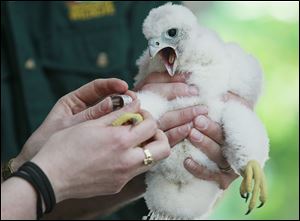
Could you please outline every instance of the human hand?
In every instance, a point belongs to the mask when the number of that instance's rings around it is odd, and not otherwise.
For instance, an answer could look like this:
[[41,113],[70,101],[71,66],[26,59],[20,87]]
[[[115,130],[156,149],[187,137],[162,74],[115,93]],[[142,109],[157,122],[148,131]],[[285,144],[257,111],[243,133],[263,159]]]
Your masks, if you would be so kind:
[[53,134],[58,131],[86,121],[98,118],[112,111],[112,100],[108,97],[103,100],[104,97],[114,93],[125,93],[136,99],[135,93],[128,91],[128,87],[127,83],[121,80],[111,78],[113,79],[97,79],[66,95],[59,99],[39,128],[31,135],[24,145],[21,152],[13,161],[12,165],[14,172],[25,162],[31,159],[40,149],[50,137]]
[[[210,159],[217,163],[221,168],[225,168],[229,166],[222,154],[220,145],[223,143],[223,136],[221,127],[216,123],[210,120],[207,116],[207,109],[203,106],[198,106],[186,108],[165,113],[158,121],[159,128],[164,131],[168,138],[171,146],[175,145],[187,137],[193,144],[207,154]],[[189,91],[189,86],[184,83],[189,76],[189,73],[181,73],[177,74],[173,77],[171,77],[166,73],[161,73],[155,72],[150,74],[140,82],[139,82],[134,90],[148,90],[156,92],[159,91],[159,93],[171,100],[179,96],[194,96],[199,94],[194,92],[193,86],[190,93]],[[238,176],[232,171],[229,173],[219,172],[221,173],[212,173],[191,159],[188,159],[184,164],[187,170],[197,177],[203,179],[207,179],[217,181],[222,189],[226,189]],[[252,109],[253,109],[253,105],[231,92],[229,92],[222,97],[224,102],[231,100],[235,100]],[[206,122],[206,126],[201,124]],[[173,90],[175,86],[177,90]]]
[[[218,123],[214,122],[206,116],[202,115],[196,117],[194,121],[194,127],[189,134],[188,138],[193,145],[207,155],[209,159],[216,163],[220,169],[230,168],[230,166],[224,157],[221,150],[221,146],[224,142],[223,132],[221,127]],[[206,168],[202,166],[195,162],[192,158],[185,159],[184,165],[187,170],[196,177],[202,179],[214,181],[218,183],[221,189],[227,189],[228,187],[238,176],[233,170],[226,172],[222,171],[215,173],[211,172]],[[253,109],[253,105],[232,92],[228,92],[223,98],[224,101],[234,100],[241,103],[251,109]]]
[[[178,73],[172,77],[166,72],[153,72],[140,82],[137,85],[134,90],[136,91],[141,90],[147,90],[155,92],[160,94],[165,97],[169,100],[173,100],[177,97],[194,96],[198,95],[198,89],[194,86],[190,86],[184,82],[189,78],[189,73]],[[165,113],[158,121],[158,127],[165,132],[169,140],[170,145],[173,146],[181,141],[187,137],[192,127],[192,122],[195,117],[202,114],[207,114],[207,108],[202,105],[198,105],[196,106],[190,107],[172,111]]]
[[[70,198],[83,198],[101,195],[113,194],[119,192],[126,183],[134,177],[149,170],[152,165],[145,166],[143,163],[145,156],[142,148],[136,146],[152,138],[151,142],[146,144],[144,148],[149,149],[155,161],[159,161],[169,155],[170,149],[167,138],[162,131],[157,129],[157,125],[149,113],[141,111],[139,101],[135,100],[130,104],[119,110],[108,114],[98,119],[87,121],[60,131],[51,136],[44,146],[36,155],[32,160],[35,163],[44,171],[53,186],[56,197],[58,202]],[[116,119],[126,112],[141,113],[145,120],[134,126],[130,125],[117,127],[111,126],[112,121]]]
[[[222,130],[219,124],[211,120],[206,116],[201,115],[195,118],[194,123],[194,128],[191,129],[188,139],[195,147],[199,149],[211,160],[217,164],[219,168],[226,168],[230,167],[230,166],[224,157],[221,150],[221,146],[224,141]],[[191,158],[187,158],[184,162],[184,166],[191,174],[200,179],[208,180],[217,182],[221,189],[227,189],[228,187],[238,176],[233,170],[226,172],[221,171],[219,172],[211,172],[205,167],[201,165],[196,162]]]

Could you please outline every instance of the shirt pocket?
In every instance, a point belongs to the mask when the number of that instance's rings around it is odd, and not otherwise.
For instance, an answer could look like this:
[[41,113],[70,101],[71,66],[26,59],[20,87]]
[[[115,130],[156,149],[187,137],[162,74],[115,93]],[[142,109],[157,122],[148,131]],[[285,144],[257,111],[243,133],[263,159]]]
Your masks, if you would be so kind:
[[125,24],[122,20],[119,20],[109,24],[97,25],[97,26],[89,24],[86,26],[82,25],[82,30],[80,27],[72,28],[72,26],[49,33],[43,34],[43,37],[39,39],[39,49],[41,57],[41,65],[47,69],[73,72],[79,74],[102,73],[100,75],[109,77],[111,73],[122,70],[127,69],[128,64],[129,42],[129,34]]

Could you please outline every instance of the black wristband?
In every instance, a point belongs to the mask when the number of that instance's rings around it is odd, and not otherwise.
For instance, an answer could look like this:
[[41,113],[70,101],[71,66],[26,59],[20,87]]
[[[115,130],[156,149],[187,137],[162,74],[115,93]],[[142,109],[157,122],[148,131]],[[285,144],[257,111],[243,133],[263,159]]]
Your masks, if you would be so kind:
[[37,195],[37,208],[36,206],[37,212],[37,219],[40,219],[42,216],[43,215],[42,206],[41,198],[38,186],[36,184],[32,179],[30,175],[23,171],[18,171],[14,173],[9,177],[19,177],[25,180],[30,183],[33,188],[34,188]]
[[46,187],[43,182],[43,180],[39,177],[40,175],[32,168],[24,164],[22,167],[22,171],[24,171],[31,175],[31,177],[33,180],[37,185],[40,192],[45,205],[45,213],[49,213],[51,205],[50,198],[48,194],[47,188]]
[[40,191],[44,200],[46,208],[45,214],[46,213],[50,213],[53,209],[56,203],[56,199],[55,196],[54,191],[51,184],[45,173],[40,169],[41,168],[34,163],[29,161],[22,165],[24,166],[21,167],[28,168],[34,173],[32,173],[35,178],[39,180],[37,181],[40,188]]
[[49,180],[45,174],[41,169],[41,168],[32,162],[26,162],[20,167],[18,171],[12,174],[12,176],[17,176],[22,178],[28,181],[33,187],[36,190],[38,198],[37,199],[37,218],[39,219],[42,217],[43,213],[42,203],[41,196],[45,204],[45,213],[50,213],[53,209],[56,203],[56,201],[54,191]]

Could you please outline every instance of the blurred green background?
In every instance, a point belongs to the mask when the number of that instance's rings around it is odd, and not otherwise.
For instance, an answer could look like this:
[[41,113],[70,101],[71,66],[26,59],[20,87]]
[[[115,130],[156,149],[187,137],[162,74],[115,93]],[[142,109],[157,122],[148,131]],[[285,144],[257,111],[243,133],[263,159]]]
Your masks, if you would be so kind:
[[270,159],[267,163],[265,169],[268,182],[269,196],[266,204],[262,209],[257,209],[247,216],[243,214],[248,210],[245,202],[239,195],[239,187],[241,179],[236,180],[226,193],[223,199],[217,206],[209,219],[299,219],[299,123],[299,2],[208,2],[201,5],[202,10],[197,11],[197,4],[193,10],[198,15],[200,23],[217,31],[224,40],[237,42],[246,50],[258,58],[264,71],[265,81],[265,88],[257,106],[256,111],[266,126],[270,137]]

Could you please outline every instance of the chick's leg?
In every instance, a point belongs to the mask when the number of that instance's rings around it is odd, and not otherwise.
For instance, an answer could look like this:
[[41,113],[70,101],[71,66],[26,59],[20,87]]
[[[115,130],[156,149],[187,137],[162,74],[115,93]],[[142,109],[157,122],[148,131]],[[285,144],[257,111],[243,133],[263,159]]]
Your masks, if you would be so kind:
[[[243,180],[241,185],[240,188],[240,193],[243,198],[246,198],[246,203],[249,197],[251,191],[253,193],[252,194],[246,215],[247,215],[252,211],[256,204],[258,196],[261,202],[260,206],[258,208],[262,207],[266,201],[267,195],[266,185],[266,181],[264,173],[260,165],[257,161],[253,160],[252,160],[247,163],[246,169],[240,174],[243,176]],[[252,180],[254,180],[254,186],[252,190],[252,187]]]

